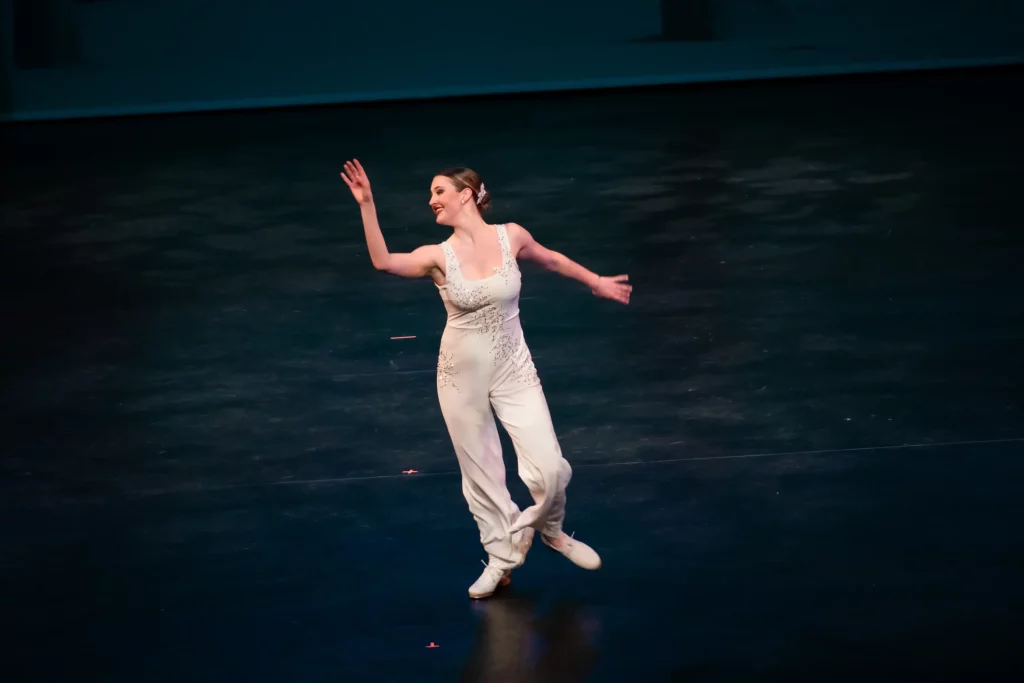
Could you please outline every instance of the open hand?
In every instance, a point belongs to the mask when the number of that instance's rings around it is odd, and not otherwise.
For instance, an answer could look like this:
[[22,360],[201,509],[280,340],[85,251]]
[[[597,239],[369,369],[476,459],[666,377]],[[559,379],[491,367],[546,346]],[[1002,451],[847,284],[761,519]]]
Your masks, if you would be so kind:
[[628,275],[619,275],[615,276],[603,276],[599,278],[597,284],[591,289],[595,296],[612,300],[625,304],[629,303],[632,287],[628,282]]
[[363,168],[358,160],[354,160],[345,162],[344,166],[345,170],[340,174],[342,178],[348,186],[357,202],[361,204],[366,204],[372,201],[372,194],[369,181]]

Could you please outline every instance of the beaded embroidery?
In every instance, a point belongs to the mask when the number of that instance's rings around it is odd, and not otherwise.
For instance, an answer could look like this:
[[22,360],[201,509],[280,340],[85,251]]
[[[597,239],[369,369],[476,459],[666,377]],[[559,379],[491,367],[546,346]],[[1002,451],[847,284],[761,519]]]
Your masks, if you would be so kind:
[[455,385],[454,378],[457,373],[454,363],[454,359],[452,354],[447,352],[442,349],[439,354],[437,370],[437,381],[439,387],[451,386],[458,391],[458,387]]
[[[504,225],[496,226],[503,262],[490,277],[477,280],[465,280],[455,251],[448,242],[441,243],[446,259],[446,283],[443,288],[448,302],[459,310],[457,328],[489,337],[495,370],[508,362],[513,361],[512,372],[516,379],[528,385],[539,384],[539,380],[529,352],[521,342],[521,333],[516,329],[510,329],[506,323],[517,315],[515,308],[521,283],[521,274],[513,254]],[[445,349],[442,344],[438,365],[438,387],[455,386],[453,351]]]
[[536,368],[528,353],[525,360],[515,365],[515,372],[517,380],[529,386],[535,385],[540,383],[539,377]]
[[511,358],[512,354],[516,351],[517,346],[512,335],[504,332],[500,337],[494,349],[494,364],[496,368]]

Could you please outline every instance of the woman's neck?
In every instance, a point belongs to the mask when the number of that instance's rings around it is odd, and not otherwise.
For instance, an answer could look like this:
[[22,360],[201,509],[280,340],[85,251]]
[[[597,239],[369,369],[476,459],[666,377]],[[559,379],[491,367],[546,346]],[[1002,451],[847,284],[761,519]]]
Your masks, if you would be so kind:
[[457,222],[453,225],[453,234],[459,240],[474,243],[479,235],[490,227],[480,216],[471,216]]

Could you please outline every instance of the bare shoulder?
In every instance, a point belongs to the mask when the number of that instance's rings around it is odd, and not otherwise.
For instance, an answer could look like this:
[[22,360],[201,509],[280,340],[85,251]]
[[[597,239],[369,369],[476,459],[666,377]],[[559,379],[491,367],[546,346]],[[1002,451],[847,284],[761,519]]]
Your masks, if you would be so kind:
[[517,223],[504,223],[506,230],[513,253],[517,254],[524,247],[531,243],[533,239],[529,232],[522,226]]
[[509,222],[504,224],[507,233],[509,234],[510,238],[524,234],[528,234],[525,228],[519,224],[513,222]]
[[446,270],[445,265],[446,261],[443,249],[441,244],[427,244],[417,248],[413,253],[417,255],[420,262],[430,271],[435,271],[429,274],[434,275],[438,271],[443,275]]
[[438,284],[443,284],[447,276],[446,259],[444,250],[441,244],[430,244],[419,247],[418,251],[422,251],[424,259],[428,264],[428,276]]

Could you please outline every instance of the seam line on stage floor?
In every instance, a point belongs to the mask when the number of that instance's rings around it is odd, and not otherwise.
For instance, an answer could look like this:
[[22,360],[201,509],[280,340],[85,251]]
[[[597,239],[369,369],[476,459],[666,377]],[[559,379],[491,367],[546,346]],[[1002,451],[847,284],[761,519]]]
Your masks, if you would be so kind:
[[[608,463],[590,463],[573,465],[574,469],[665,464],[688,462],[790,456],[844,454],[891,450],[901,450],[979,445],[991,445],[1024,442],[1024,437],[1013,438],[906,444],[850,448],[820,449],[794,451],[754,453],[731,455],[701,456],[643,461],[624,461]],[[197,491],[206,491],[222,489],[247,488],[267,486],[324,484],[435,476],[459,475],[459,469],[430,472],[421,472],[414,475],[392,474],[313,479],[301,480],[283,480],[246,484],[231,484],[193,490]],[[674,442],[668,445],[679,445],[686,442]]]

